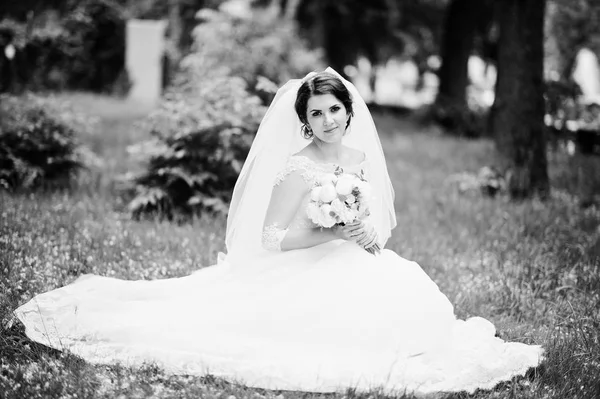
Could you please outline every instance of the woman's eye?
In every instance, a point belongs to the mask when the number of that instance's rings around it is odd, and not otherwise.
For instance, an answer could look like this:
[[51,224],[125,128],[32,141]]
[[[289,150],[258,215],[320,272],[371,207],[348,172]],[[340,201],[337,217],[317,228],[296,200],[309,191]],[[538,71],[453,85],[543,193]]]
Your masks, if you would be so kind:
[[332,113],[333,112],[336,112],[340,110],[340,107],[339,106],[335,106],[331,108]]
[[319,116],[320,114],[320,112],[315,112],[311,114],[313,117]]

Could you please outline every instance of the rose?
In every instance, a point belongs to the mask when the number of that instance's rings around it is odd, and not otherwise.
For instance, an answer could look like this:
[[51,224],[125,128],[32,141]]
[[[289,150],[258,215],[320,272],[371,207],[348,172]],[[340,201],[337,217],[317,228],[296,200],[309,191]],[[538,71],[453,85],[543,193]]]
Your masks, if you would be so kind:
[[356,202],[356,197],[353,195],[351,194],[346,196],[345,202],[350,205]]
[[336,190],[339,195],[345,196],[350,195],[354,187],[354,179],[349,177],[342,177],[338,179],[336,186]]
[[360,196],[365,199],[370,199],[370,198],[372,194],[371,187],[369,183],[362,181],[357,182],[357,187],[360,193]]
[[320,193],[322,189],[323,188],[319,186],[315,186],[311,191],[310,197],[311,201],[316,202],[318,201],[320,197]]
[[318,179],[318,184],[322,186],[324,186],[332,184],[336,182],[338,178],[335,174],[331,173],[326,173],[321,175],[320,175]]
[[349,223],[353,221],[356,217],[355,213],[350,210],[340,199],[337,198],[332,201],[331,206],[331,212],[338,216],[338,222]]
[[328,204],[323,204],[320,209],[321,211],[321,219],[320,217],[322,227],[329,228],[333,226],[336,222],[336,221],[335,217],[331,215],[331,206]]
[[337,193],[335,188],[332,184],[328,184],[326,185],[321,187],[321,189],[319,193],[319,198],[322,202],[326,203],[330,203],[332,201],[336,198],[337,198]]
[[323,219],[321,209],[317,203],[315,202],[311,202],[307,205],[306,210],[307,214],[310,219],[315,223],[320,226],[324,225],[323,224]]

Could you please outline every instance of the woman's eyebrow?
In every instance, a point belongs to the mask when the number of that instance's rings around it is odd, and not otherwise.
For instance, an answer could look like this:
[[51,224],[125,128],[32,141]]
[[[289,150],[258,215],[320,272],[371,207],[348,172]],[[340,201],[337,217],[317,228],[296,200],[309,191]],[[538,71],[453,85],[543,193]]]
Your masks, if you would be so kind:
[[[341,103],[336,103],[331,105],[327,108],[331,108],[335,106],[339,106],[340,104]],[[312,109],[308,112],[318,111],[321,111],[321,109]]]

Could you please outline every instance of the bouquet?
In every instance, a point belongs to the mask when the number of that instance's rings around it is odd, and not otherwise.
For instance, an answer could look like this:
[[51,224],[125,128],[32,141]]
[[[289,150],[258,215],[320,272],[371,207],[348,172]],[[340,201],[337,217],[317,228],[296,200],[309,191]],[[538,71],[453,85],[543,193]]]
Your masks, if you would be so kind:
[[[369,201],[371,197],[371,186],[364,178],[362,172],[360,175],[344,173],[339,167],[335,173],[326,173],[319,176],[315,185],[311,190],[310,197],[307,207],[307,216],[316,224],[321,227],[328,228],[332,227],[337,224],[343,225],[365,217],[369,215]],[[374,253],[380,249],[377,243],[374,246],[366,249],[369,253]]]

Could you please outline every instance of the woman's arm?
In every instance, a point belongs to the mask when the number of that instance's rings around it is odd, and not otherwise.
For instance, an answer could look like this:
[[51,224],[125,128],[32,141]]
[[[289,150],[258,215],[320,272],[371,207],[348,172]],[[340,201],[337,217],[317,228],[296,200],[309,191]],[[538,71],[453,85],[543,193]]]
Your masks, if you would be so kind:
[[339,238],[345,238],[339,228],[323,228],[301,229],[289,231],[288,228],[309,189],[299,171],[295,171],[290,174],[280,183],[274,187],[264,223],[262,242],[264,248],[271,250],[279,250],[284,251],[315,246]]

